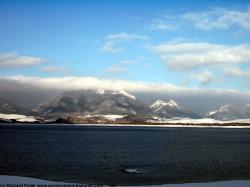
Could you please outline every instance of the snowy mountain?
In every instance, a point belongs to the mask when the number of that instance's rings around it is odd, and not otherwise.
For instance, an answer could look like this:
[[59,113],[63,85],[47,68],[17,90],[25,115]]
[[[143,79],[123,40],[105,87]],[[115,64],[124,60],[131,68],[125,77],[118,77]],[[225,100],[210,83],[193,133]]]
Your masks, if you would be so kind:
[[[119,116],[120,114],[123,118],[112,120],[114,121],[124,120],[131,121],[145,121],[152,118],[161,119],[181,119],[185,118],[194,119],[201,118],[201,116],[197,114],[190,109],[188,109],[180,105],[174,100],[157,100],[149,106],[140,101],[139,96],[136,97],[130,93],[129,93],[124,90],[108,90],[98,89],[96,90],[82,90],[65,92],[44,102],[38,106],[34,107],[32,111],[25,107],[17,104],[14,104],[4,99],[0,99],[0,113],[5,114],[15,114],[30,115],[40,117],[46,117],[43,119],[55,119],[68,116],[82,116],[90,115],[93,119],[100,118],[112,121],[110,117]],[[250,118],[250,104],[236,105],[228,104],[202,115],[203,118],[208,118],[218,120],[225,120],[248,119]],[[103,117],[104,115],[110,118]]]
[[177,107],[175,108],[179,107],[177,103],[173,100],[165,101],[159,100],[157,100],[149,107],[155,109],[160,109],[166,106],[171,107]]
[[207,114],[208,117],[216,119],[225,120],[243,119],[247,119],[250,118],[250,104],[238,105],[228,105],[230,104],[222,106],[219,109],[212,111]]
[[52,116],[75,115],[97,114],[104,115],[110,114],[125,115],[133,114],[131,115],[147,115],[152,113],[150,108],[137,99],[136,97],[123,90],[112,91],[110,90],[82,90],[80,91],[76,91],[66,92],[62,94],[43,103],[37,107],[32,110],[37,114],[43,116]]
[[106,89],[106,91],[102,89],[99,89],[95,92],[98,94],[103,94],[107,93],[105,94],[109,93],[110,95],[110,93],[114,95],[123,95],[130,98],[134,100],[137,98],[131,94],[130,94],[127,92],[123,90],[113,91],[107,91]]
[[178,103],[173,100],[164,101],[162,100],[156,100],[150,107],[155,114],[157,114],[162,117],[169,118],[199,118],[200,116],[189,110],[185,109],[182,107],[178,105]]
[[29,113],[27,108],[24,107],[16,104],[14,104],[4,99],[0,99],[0,113],[9,114],[13,113],[18,114],[25,114]]

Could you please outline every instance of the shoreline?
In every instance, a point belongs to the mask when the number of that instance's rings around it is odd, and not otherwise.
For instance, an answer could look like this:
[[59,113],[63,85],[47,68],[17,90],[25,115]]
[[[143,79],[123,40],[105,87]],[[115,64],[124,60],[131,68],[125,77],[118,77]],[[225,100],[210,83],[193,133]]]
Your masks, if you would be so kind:
[[24,126],[40,126],[38,127],[44,126],[48,127],[49,126],[68,126],[87,127],[138,127],[157,128],[230,128],[234,129],[250,128],[250,125],[223,125],[225,124],[219,125],[214,125],[190,124],[185,125],[177,124],[134,124],[69,124],[71,123],[65,124],[61,124],[63,123],[58,124],[54,123],[48,124],[44,124],[26,123],[2,123],[1,122],[0,127],[3,126],[3,127],[8,126],[19,126],[17,127]]
[[[15,176],[9,175],[0,175],[0,185],[2,186],[7,185],[11,185],[16,186],[23,185],[30,186],[30,185],[35,187],[41,185],[50,186],[48,185],[59,186],[73,186],[71,187],[80,186],[97,186],[110,187],[109,185],[99,184],[89,184],[73,183],[56,181],[52,181],[30,177]],[[218,181],[210,182],[190,183],[184,183],[172,184],[146,185],[128,185],[128,187],[133,187],[131,186],[140,187],[146,186],[151,187],[237,187],[250,186],[250,180],[228,180],[226,181]],[[116,185],[114,186],[120,187],[124,187],[126,186]]]

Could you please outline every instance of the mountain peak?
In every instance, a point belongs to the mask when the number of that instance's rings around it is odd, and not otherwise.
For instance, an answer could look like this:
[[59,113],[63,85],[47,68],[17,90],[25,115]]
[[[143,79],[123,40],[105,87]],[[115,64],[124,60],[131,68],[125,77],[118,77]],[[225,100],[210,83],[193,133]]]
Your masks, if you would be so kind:
[[106,115],[110,114],[121,115],[127,115],[131,114],[135,115],[146,115],[151,113],[150,109],[147,105],[136,99],[136,97],[130,94],[123,90],[103,90],[84,90],[68,92],[62,94],[43,103],[37,107],[36,106],[33,110],[36,114],[44,116],[55,116],[78,115],[95,114]]
[[117,90],[119,91],[114,91],[111,93],[115,95],[118,94],[123,95],[132,99],[134,100],[137,98],[135,96],[129,93],[124,90]]
[[166,101],[168,102],[161,100],[157,100],[149,107],[152,108],[156,108],[165,106],[174,107],[178,107],[178,105],[175,101],[171,99],[172,100]]
[[99,89],[95,92],[98,94],[106,94],[111,93],[113,95],[122,95],[134,100],[137,98],[133,95],[129,93],[122,89],[120,90],[109,90]]
[[178,105],[174,100],[171,99],[167,101],[160,100],[156,100],[150,107],[152,109],[154,113],[159,115],[160,116],[170,118],[184,118],[182,117],[191,118],[198,118],[199,116],[199,115]]

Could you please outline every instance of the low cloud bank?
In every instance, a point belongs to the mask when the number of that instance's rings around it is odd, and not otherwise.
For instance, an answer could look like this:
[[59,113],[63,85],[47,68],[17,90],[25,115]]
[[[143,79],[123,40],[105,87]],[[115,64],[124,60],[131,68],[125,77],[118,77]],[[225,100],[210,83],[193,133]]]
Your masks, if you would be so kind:
[[121,80],[103,79],[92,77],[52,77],[48,78],[20,76],[11,76],[9,77],[0,77],[0,98],[4,98],[17,103],[32,106],[36,105],[62,92],[66,91],[86,89],[92,89],[125,90],[133,94],[147,104],[149,104],[156,99],[174,99],[181,104],[189,108],[199,112],[205,112],[225,104],[241,104],[250,103],[250,93],[246,93],[233,90],[210,89],[194,88],[183,87],[165,83],[159,83],[141,82]]

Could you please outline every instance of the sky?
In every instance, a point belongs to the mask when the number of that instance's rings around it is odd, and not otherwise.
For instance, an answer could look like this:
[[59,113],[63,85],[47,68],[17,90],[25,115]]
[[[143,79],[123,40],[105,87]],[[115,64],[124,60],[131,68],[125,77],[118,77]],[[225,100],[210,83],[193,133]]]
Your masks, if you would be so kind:
[[0,78],[37,83],[45,85],[63,85],[67,87],[79,87],[79,85],[105,85],[114,83],[122,87],[133,89],[166,89],[183,91],[188,89],[211,90],[228,90],[243,93],[250,93],[250,0],[215,0],[203,1],[193,0],[187,1],[177,0],[173,1],[163,0],[89,0],[79,1],[19,0],[0,0]]

